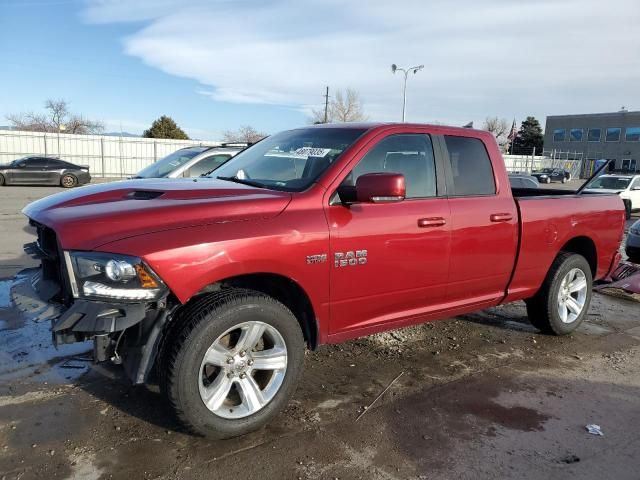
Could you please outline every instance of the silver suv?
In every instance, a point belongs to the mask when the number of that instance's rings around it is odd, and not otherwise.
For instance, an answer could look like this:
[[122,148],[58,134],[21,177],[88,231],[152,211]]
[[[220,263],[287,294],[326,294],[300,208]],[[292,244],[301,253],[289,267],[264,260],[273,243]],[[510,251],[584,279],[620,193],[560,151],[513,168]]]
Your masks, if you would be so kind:
[[216,169],[225,163],[231,158],[248,146],[247,144],[235,143],[233,144],[224,144],[214,147],[200,146],[183,148],[161,159],[146,167],[131,178],[135,179],[148,178],[178,178],[182,177],[193,178],[206,174]]

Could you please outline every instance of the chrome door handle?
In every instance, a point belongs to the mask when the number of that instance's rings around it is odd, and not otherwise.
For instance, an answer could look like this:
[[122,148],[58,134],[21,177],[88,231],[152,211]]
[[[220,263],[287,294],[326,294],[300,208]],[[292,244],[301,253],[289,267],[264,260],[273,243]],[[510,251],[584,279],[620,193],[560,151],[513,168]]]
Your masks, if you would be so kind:
[[422,218],[418,219],[418,228],[426,228],[443,226],[446,224],[446,220],[442,217],[431,217],[427,218]]
[[498,213],[494,214],[490,214],[490,221],[493,222],[507,222],[512,220],[513,216],[512,214],[508,213]]

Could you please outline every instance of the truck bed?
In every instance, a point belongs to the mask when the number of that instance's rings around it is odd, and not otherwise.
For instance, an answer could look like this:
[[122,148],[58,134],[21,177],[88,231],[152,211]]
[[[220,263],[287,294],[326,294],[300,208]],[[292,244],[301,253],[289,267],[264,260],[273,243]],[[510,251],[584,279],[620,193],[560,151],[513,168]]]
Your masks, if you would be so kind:
[[592,258],[588,258],[592,266],[594,279],[602,279],[610,269],[621,240],[620,236],[625,222],[621,199],[616,195],[588,195],[566,190],[528,189],[512,189],[520,220],[520,242],[514,272],[505,302],[527,298],[533,295],[541,285],[557,253],[569,242],[581,242],[585,248],[592,251]]

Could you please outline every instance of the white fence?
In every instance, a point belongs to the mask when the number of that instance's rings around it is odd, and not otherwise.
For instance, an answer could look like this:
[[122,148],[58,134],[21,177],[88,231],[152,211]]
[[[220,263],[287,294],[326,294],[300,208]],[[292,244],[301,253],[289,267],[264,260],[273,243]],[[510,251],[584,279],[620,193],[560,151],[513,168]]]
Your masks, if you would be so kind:
[[153,139],[134,137],[128,137],[45,133],[8,130],[0,130],[0,165],[27,155],[40,155],[60,158],[80,165],[89,165],[92,176],[101,177],[122,177],[134,174],[151,163],[181,148],[202,145],[212,146],[219,145],[221,142],[209,141]]

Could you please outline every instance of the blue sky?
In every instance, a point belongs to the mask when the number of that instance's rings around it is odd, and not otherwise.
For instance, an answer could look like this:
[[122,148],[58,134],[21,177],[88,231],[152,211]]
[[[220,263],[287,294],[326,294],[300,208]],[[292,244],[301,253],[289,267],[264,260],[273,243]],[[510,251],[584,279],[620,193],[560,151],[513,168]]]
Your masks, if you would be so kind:
[[269,133],[307,123],[309,110],[320,107],[325,84],[333,89],[351,87],[359,91],[371,120],[398,120],[401,103],[401,78],[391,75],[389,64],[425,64],[425,69],[409,79],[408,120],[460,124],[473,120],[479,126],[487,115],[521,119],[532,114],[543,120],[546,115],[616,110],[622,105],[634,110],[640,76],[640,32],[640,2],[633,0],[543,0],[458,0],[455,8],[446,0],[268,0],[0,0],[0,39],[3,49],[0,82],[0,125],[7,113],[40,110],[46,98],[68,99],[74,112],[104,121],[108,130],[139,133],[161,114],[171,115],[193,138],[217,139],[222,131],[247,124]]

